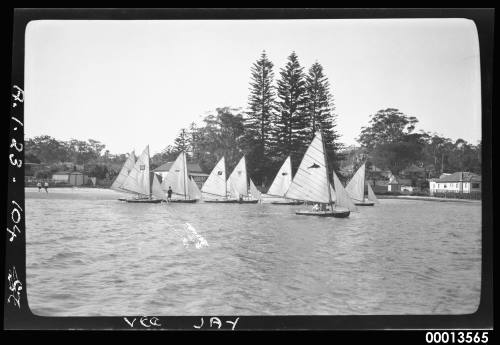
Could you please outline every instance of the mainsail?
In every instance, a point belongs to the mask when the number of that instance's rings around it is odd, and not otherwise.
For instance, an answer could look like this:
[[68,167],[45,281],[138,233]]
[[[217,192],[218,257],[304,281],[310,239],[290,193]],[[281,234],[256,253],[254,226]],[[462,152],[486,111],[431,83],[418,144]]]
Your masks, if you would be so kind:
[[369,183],[367,183],[368,191],[368,199],[373,202],[378,203],[380,203],[379,202]]
[[212,195],[226,197],[227,192],[226,181],[226,174],[225,161],[223,156],[216,165],[203,185],[201,190],[203,193],[212,194]]
[[353,200],[361,202],[364,201],[364,195],[365,173],[365,162],[362,165],[354,175],[345,188],[349,195]]
[[196,183],[197,182],[194,182],[192,178],[189,178],[188,183],[188,190],[190,199],[201,199],[202,194]]
[[248,180],[247,176],[245,156],[243,156],[238,163],[229,177],[228,181],[229,183],[230,191],[233,197],[239,198],[241,196],[245,197],[248,196]]
[[190,196],[188,187],[189,179],[187,168],[186,156],[185,152],[181,152],[169,170],[166,177],[162,182],[162,186],[163,190],[167,191],[171,187],[173,193],[179,195],[183,196],[186,198]]
[[153,173],[152,191],[152,195],[156,198],[162,200],[166,199],[165,198],[165,194],[164,191],[163,191],[157,175]]
[[256,187],[251,178],[250,179],[250,193],[253,198],[259,200],[261,199],[261,194],[259,190]]
[[278,172],[269,189],[266,194],[273,196],[283,197],[287,191],[292,181],[292,169],[290,155],[285,161]]
[[125,162],[118,175],[114,181],[110,188],[117,191],[124,192],[129,192],[129,191],[122,188],[123,185],[125,181],[128,177],[135,164],[136,159],[134,151],[132,151],[129,156]]
[[323,142],[321,133],[318,131],[308,148],[301,162],[297,172],[285,196],[287,198],[298,200],[303,200],[322,203],[331,203],[333,195],[331,195],[331,186],[328,180],[327,170]]
[[121,188],[126,190],[132,192],[145,195],[150,197],[151,193],[150,180],[149,155],[149,144],[138,158],[128,176],[125,180]]
[[357,211],[357,208],[349,196],[347,192],[344,188],[341,182],[335,172],[334,170],[333,173],[333,178],[336,194],[336,201],[335,205],[338,206],[344,207],[350,210],[351,211]]

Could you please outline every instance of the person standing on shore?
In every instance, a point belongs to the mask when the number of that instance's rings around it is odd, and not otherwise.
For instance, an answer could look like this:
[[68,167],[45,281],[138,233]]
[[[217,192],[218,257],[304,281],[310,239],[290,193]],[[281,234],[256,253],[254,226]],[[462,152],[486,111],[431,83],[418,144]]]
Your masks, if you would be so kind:
[[37,185],[39,193],[41,191],[42,185],[40,181],[38,181]]
[[44,188],[46,192],[47,194],[48,192],[49,183],[47,182],[44,183]]

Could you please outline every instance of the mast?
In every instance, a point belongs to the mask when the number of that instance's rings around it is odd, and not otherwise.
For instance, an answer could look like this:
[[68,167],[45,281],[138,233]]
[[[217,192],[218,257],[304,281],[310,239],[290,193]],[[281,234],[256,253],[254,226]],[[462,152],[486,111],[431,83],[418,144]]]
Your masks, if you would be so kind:
[[323,139],[323,135],[321,130],[320,129],[320,134],[323,147],[324,162],[325,166],[326,175],[326,179],[328,187],[329,202],[331,211],[333,212],[333,207],[331,194],[329,178],[328,169],[328,163],[326,153],[326,147]]
[[225,199],[227,199],[227,186],[226,171],[225,158],[223,155],[223,159],[224,171],[224,176],[225,184],[224,182],[225,190]]
[[183,156],[183,160],[184,170],[183,174],[184,186],[184,192],[185,200],[187,199],[186,182],[187,167],[186,156],[185,152],[184,151],[182,152]]
[[152,192],[151,183],[149,183],[150,177],[150,170],[149,168],[150,162],[149,145],[147,145],[148,159],[148,167],[147,176],[148,180],[149,196],[150,201],[152,198]]

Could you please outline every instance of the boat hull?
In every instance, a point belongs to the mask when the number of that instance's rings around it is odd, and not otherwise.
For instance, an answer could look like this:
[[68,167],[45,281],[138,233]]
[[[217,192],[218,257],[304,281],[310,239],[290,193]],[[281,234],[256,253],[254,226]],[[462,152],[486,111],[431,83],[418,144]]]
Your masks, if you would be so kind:
[[164,200],[156,199],[126,199],[125,201],[128,203],[152,203],[157,204],[155,203],[160,203]]
[[204,200],[205,203],[237,203],[237,200]]
[[375,202],[368,201],[365,201],[361,202],[355,202],[353,203],[357,206],[374,206],[375,204]]
[[227,200],[204,200],[204,202],[209,203],[223,203],[240,204],[254,204],[258,203],[259,200],[238,200],[231,199]]
[[171,203],[195,203],[199,200],[195,199],[174,199],[167,202]]
[[301,205],[305,203],[302,201],[294,201],[284,202],[274,201],[276,202],[271,202],[271,204],[276,205]]
[[350,211],[349,210],[343,211],[345,210],[339,211],[340,210],[328,211],[309,211],[306,210],[302,211],[297,211],[296,214],[299,215],[311,216],[326,217],[346,218],[350,215]]

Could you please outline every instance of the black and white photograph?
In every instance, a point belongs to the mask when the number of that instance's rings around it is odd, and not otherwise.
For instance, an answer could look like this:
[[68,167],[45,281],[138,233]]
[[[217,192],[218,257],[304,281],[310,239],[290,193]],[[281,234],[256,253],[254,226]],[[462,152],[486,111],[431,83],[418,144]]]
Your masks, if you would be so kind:
[[[47,317],[87,317],[141,315],[182,316],[215,315],[257,316],[386,315],[463,315],[476,313],[481,301],[483,194],[481,53],[476,23],[466,18],[360,18],[356,19],[70,20],[33,20],[27,24],[24,36],[24,87],[16,93],[24,108],[24,195],[25,239],[25,296],[32,314]],[[8,229],[7,245],[17,236]],[[15,268],[8,276],[15,281]]]

